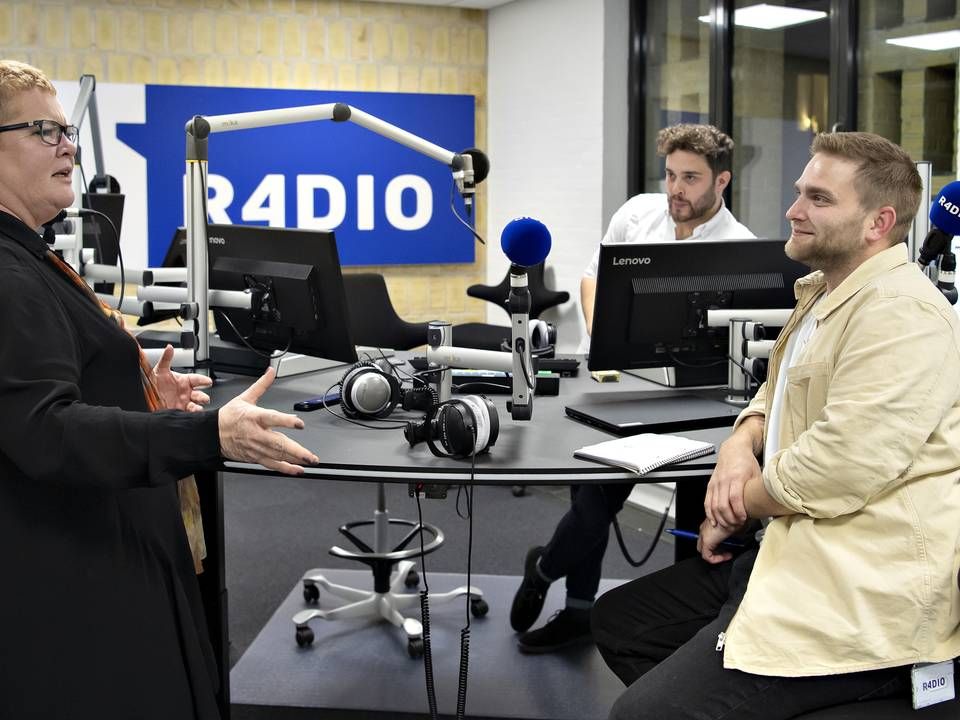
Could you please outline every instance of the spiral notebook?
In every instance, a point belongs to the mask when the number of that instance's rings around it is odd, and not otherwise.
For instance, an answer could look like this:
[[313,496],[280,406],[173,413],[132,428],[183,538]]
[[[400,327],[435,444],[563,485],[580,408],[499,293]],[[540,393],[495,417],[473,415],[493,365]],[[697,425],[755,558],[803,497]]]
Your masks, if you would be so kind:
[[681,436],[665,434],[642,433],[582,447],[574,452],[575,457],[594,460],[606,464],[625,468],[639,475],[643,475],[663,466],[692,459],[713,453],[716,449],[711,443],[689,439]]

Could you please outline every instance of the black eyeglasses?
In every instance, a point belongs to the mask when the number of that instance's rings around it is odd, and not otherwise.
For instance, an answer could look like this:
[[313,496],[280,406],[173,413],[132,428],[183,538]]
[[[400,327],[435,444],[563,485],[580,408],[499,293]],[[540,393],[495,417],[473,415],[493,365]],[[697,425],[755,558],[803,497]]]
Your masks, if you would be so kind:
[[64,125],[52,120],[36,120],[32,121],[8,125],[0,126],[0,132],[4,132],[19,129],[34,127],[38,128],[35,134],[39,135],[42,141],[47,144],[54,146],[58,146],[64,134],[71,144],[76,144],[79,134],[79,128],[72,125]]

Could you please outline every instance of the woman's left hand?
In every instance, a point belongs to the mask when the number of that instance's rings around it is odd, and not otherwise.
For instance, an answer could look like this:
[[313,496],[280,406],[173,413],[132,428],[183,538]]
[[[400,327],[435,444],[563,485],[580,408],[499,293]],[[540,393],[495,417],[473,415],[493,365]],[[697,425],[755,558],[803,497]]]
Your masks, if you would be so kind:
[[203,406],[209,404],[210,397],[199,389],[212,386],[212,381],[208,376],[195,373],[182,374],[172,371],[170,366],[174,355],[174,347],[168,343],[154,369],[155,380],[164,408],[184,410],[190,412],[197,412],[203,410]]

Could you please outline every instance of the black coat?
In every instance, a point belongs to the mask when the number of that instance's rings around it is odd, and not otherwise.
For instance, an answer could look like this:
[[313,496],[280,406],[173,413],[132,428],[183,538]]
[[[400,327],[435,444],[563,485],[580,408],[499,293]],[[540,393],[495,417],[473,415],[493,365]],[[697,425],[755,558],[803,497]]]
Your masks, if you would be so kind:
[[179,509],[176,480],[191,473],[218,463],[217,413],[149,412],[141,385],[137,344],[44,256],[46,246],[38,234],[8,214],[0,213],[0,718],[142,719],[174,720],[218,718],[215,702],[217,675],[188,544]]

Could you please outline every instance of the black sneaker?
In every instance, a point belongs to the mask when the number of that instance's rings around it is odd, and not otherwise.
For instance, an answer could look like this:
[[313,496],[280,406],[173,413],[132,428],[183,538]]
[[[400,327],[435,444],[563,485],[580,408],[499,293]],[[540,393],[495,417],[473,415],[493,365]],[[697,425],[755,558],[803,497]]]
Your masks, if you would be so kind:
[[543,628],[523,633],[517,641],[521,652],[529,654],[547,653],[587,641],[591,639],[590,622],[590,609],[579,609],[565,608],[554,614]]
[[525,559],[523,580],[513,600],[510,615],[510,622],[513,629],[517,632],[525,632],[533,625],[542,610],[549,584],[539,574],[537,570],[537,562],[545,549],[541,545],[529,549]]

